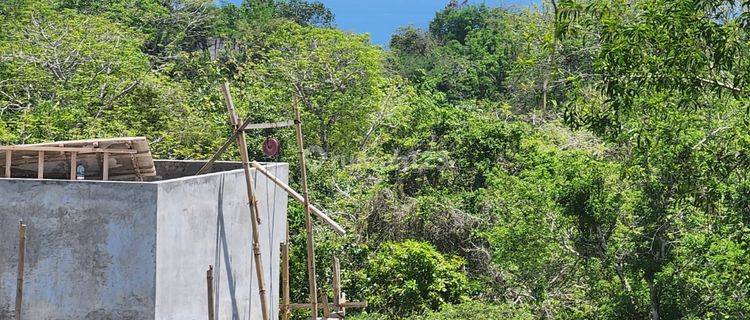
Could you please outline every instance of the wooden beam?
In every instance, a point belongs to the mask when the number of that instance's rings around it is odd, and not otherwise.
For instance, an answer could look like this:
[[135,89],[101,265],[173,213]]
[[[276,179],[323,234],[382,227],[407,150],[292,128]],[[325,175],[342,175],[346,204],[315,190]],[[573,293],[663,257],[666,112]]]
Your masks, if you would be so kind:
[[[285,183],[276,177],[266,169],[259,163],[255,161],[251,163],[256,170],[266,176],[270,180],[283,189],[290,195],[295,199],[303,203],[304,205],[304,197]],[[312,211],[317,217],[321,219],[332,228],[336,232],[340,235],[345,235],[346,231],[336,222],[326,214],[322,211],[310,203],[309,206]]]
[[215,320],[215,313],[214,290],[214,273],[213,275],[214,270],[212,265],[209,265],[209,269],[207,271],[207,290],[208,316],[208,320]]
[[299,151],[299,157],[301,176],[301,184],[303,195],[303,200],[305,216],[307,260],[307,266],[309,285],[309,299],[311,306],[311,320],[317,320],[318,314],[318,308],[316,272],[315,261],[314,238],[307,180],[306,164],[304,152],[304,141],[302,133],[301,120],[297,97],[295,97],[293,105],[295,116],[295,129],[296,139]]
[[39,151],[38,154],[37,176],[38,179],[43,179],[44,175],[44,159],[45,155],[44,151]]
[[[368,306],[367,302],[344,302],[339,305],[343,308],[365,308]],[[310,309],[311,308],[311,304],[307,303],[293,303],[289,305],[290,310]]]
[[10,150],[6,150],[5,153],[5,178],[11,178],[12,157],[12,151]]
[[229,88],[229,84],[225,82],[222,86],[222,90],[226,99],[226,106],[229,113],[230,121],[233,125],[233,129],[240,132],[237,136],[237,144],[239,151],[245,176],[247,193],[250,209],[250,216],[252,229],[253,249],[254,259],[260,297],[262,318],[264,320],[269,320],[269,308],[266,293],[263,268],[263,262],[261,256],[259,226],[259,213],[254,188],[254,181],[250,171],[249,158],[244,131],[238,130],[239,119],[234,107],[232,97]]
[[75,152],[71,152],[70,159],[70,180],[76,180],[77,176],[76,172],[77,168],[77,153]]
[[138,153],[138,150],[130,149],[106,149],[86,147],[65,147],[43,146],[0,146],[0,151],[6,151],[6,155],[8,151],[16,151],[21,152],[25,151],[32,152],[55,152],[68,153],[72,152],[81,153],[101,153],[106,152],[114,154],[134,154]]
[[269,123],[264,123],[250,124],[246,126],[243,130],[247,131],[251,130],[266,129],[271,129],[278,128],[289,127],[294,125],[294,121],[290,120],[286,121],[277,122]]
[[109,180],[109,157],[110,153],[106,152],[104,154],[103,152],[102,169],[102,178],[105,182]]
[[19,238],[18,257],[17,280],[16,296],[15,305],[15,320],[21,320],[22,310],[23,291],[24,277],[25,257],[26,239],[26,230],[27,226],[21,220],[19,228]]

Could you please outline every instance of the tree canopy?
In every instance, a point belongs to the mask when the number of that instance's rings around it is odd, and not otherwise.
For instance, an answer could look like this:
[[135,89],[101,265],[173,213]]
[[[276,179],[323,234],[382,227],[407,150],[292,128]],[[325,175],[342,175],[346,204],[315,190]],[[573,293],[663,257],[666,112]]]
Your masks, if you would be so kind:
[[[337,30],[333,12],[318,1],[247,0],[237,4],[200,0],[161,1],[141,0],[76,1],[15,0],[0,2],[0,144],[133,135],[147,135],[156,156],[174,159],[206,159],[230,133],[218,84],[230,80],[239,112],[257,122],[288,120],[295,99],[302,109],[309,167],[311,196],[350,231],[343,239],[322,228],[315,228],[322,266],[335,254],[342,259],[344,285],[351,300],[369,300],[370,308],[355,319],[445,319],[481,315],[491,319],[742,319],[750,314],[750,39],[750,4],[746,1],[631,0],[554,0],[524,10],[455,3],[436,13],[428,28],[403,27],[392,36],[388,49],[372,45],[368,36]],[[271,130],[248,135],[251,158],[289,162],[295,172],[298,154],[292,133]],[[307,296],[302,207],[290,203],[293,299],[302,302]],[[268,135],[280,138],[282,149],[278,158],[266,159],[258,146]],[[330,279],[329,271],[319,267],[318,279]],[[236,149],[223,157],[236,160]]]

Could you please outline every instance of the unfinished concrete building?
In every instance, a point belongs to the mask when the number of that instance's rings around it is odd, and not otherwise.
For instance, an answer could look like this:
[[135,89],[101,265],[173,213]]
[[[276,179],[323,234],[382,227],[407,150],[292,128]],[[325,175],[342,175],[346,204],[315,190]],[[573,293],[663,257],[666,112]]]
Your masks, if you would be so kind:
[[[1,163],[19,162],[8,178],[0,179],[0,319],[14,319],[16,293],[19,237],[19,220],[27,226],[22,302],[23,319],[205,319],[209,308],[206,302],[206,272],[209,265],[214,266],[215,319],[261,319],[260,297],[254,272],[251,231],[244,174],[240,163],[216,163],[208,174],[194,175],[204,163],[191,161],[152,161],[153,175],[139,159],[127,156],[118,164],[117,155],[97,153],[90,157],[77,154],[84,168],[69,164],[71,156],[39,147],[25,152],[46,153],[47,165],[34,166],[39,158],[15,158]],[[279,319],[279,249],[286,232],[287,192],[253,170],[256,194],[259,200],[260,240],[271,319]],[[288,166],[284,163],[268,163],[263,166],[282,182],[288,180]],[[136,166],[142,170],[136,179],[130,174]],[[127,181],[106,181],[106,175]],[[39,167],[43,173],[36,176]]]

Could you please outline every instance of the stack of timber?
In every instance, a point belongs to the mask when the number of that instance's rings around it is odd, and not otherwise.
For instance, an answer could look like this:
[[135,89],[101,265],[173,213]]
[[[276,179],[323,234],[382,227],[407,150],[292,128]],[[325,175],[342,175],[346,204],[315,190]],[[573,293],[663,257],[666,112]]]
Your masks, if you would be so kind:
[[99,139],[5,146],[0,146],[0,165],[3,169],[0,173],[0,177],[10,178],[79,179],[81,174],[78,167],[82,166],[84,180],[99,180],[142,181],[146,178],[156,176],[156,172],[153,159],[147,139],[143,137],[125,137],[123,138]]

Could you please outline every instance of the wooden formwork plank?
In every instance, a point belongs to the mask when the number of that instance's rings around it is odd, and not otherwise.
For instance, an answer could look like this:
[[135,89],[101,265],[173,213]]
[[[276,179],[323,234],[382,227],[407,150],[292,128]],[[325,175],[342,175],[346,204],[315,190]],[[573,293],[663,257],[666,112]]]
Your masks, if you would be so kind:
[[53,142],[49,143],[6,146],[0,146],[0,162],[13,163],[6,171],[13,170],[13,177],[22,178],[39,178],[38,165],[41,159],[39,155],[44,152],[45,179],[70,179],[69,163],[72,152],[77,153],[77,163],[84,166],[86,179],[104,179],[104,165],[101,155],[109,153],[108,180],[126,180],[137,179],[140,172],[140,177],[151,177],[156,176],[155,166],[147,140],[142,137],[125,137],[127,138],[101,139]]

